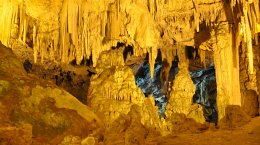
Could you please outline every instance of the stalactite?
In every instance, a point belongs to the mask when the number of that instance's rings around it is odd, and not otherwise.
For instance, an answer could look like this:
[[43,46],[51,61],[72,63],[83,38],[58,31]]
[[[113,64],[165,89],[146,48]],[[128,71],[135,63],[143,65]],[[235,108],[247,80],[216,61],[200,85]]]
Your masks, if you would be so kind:
[[78,41],[79,43],[78,36],[78,22],[80,14],[79,13],[79,7],[80,1],[72,0],[68,0],[67,11],[68,9],[68,17],[67,21],[68,25],[68,33],[70,34],[73,46],[71,44],[70,51],[71,53],[68,55],[70,56],[69,61],[73,59],[74,56],[76,59],[76,63],[79,64],[80,64],[81,60],[83,59],[81,51],[79,48],[79,46]]
[[148,50],[149,55],[149,59],[150,69],[150,75],[152,79],[154,74],[154,69],[155,61],[157,57],[157,52],[158,54],[157,48],[151,47],[153,48],[150,48],[149,52]]
[[6,1],[2,1],[2,10],[0,18],[0,31],[1,31],[0,35],[0,39],[3,44],[7,46],[11,46],[10,41],[12,30],[12,28],[16,21],[19,8],[18,9],[18,4],[16,2],[9,0],[4,0]]
[[[135,1],[131,3],[131,7],[140,8],[141,12],[137,14],[134,10],[129,10],[130,6],[121,7],[126,2],[117,0],[113,3],[102,1],[102,3],[111,4],[111,6],[103,8],[89,8],[92,6],[92,2],[79,0],[63,0],[59,21],[59,33],[58,38],[53,34],[49,35],[37,34],[42,33],[37,19],[33,34],[28,33],[31,20],[27,15],[27,6],[13,0],[6,0],[2,2],[3,7],[2,14],[0,18],[1,30],[5,33],[0,34],[0,40],[5,44],[9,43],[11,34],[11,30],[14,24],[18,20],[19,29],[18,34],[20,40],[26,43],[27,35],[33,35],[34,58],[36,63],[38,54],[42,57],[41,61],[51,55],[51,59],[56,58],[63,63],[67,63],[76,58],[77,64],[79,64],[83,58],[90,58],[91,54],[95,66],[102,51],[109,49],[125,35],[127,41],[131,42],[134,46],[134,52],[137,56],[141,56],[149,51],[151,66],[152,69],[157,53],[152,52],[158,46],[153,42],[158,40],[154,35],[157,26],[153,24],[155,19],[162,15],[163,8],[172,8],[176,5],[173,2],[169,1],[162,5],[163,2],[154,0],[149,0],[145,2],[145,7],[137,5]],[[193,23],[196,31],[199,31],[199,23],[205,20],[206,25],[210,25],[211,21],[215,20],[217,15],[220,15],[222,3],[209,4],[208,9],[205,9],[205,5],[193,3],[195,8],[189,9],[189,11],[181,13],[177,12],[173,12],[170,22],[186,23],[193,15],[194,19]],[[247,31],[246,34],[246,41],[250,46],[252,42],[248,41],[253,37],[255,33],[260,31],[259,16],[259,1],[255,0],[249,2],[242,0],[238,1],[243,5],[248,5],[247,14],[243,21],[249,18],[248,22],[249,26],[243,27],[252,32],[251,37]],[[233,0],[231,2],[231,8],[235,7],[238,2],[237,1]],[[112,32],[106,34],[106,27]],[[128,20],[122,19],[127,14]],[[47,53],[47,48],[50,43],[50,49]],[[148,5],[150,13],[146,10]],[[130,24],[131,30],[127,28]],[[152,47],[151,51],[146,49]],[[110,39],[104,39],[104,37],[108,37]],[[252,72],[252,68],[248,71]],[[93,7],[97,5],[94,3]],[[135,23],[136,25],[129,23]],[[249,55],[251,53],[249,49]],[[167,13],[163,15],[168,15]],[[151,71],[151,76],[153,75]]]
[[199,50],[199,54],[201,62],[202,63],[204,68],[206,68],[206,62],[205,55],[205,51],[204,50],[200,50],[199,48],[198,52]]
[[120,0],[117,0],[117,19],[119,19],[120,11]]
[[68,39],[67,28],[68,30],[67,25],[67,18],[68,12],[67,8],[68,10],[67,4],[68,6],[68,0],[65,0],[63,4],[62,10],[60,14],[61,15],[60,18],[61,27],[60,28],[60,42],[61,46],[60,51],[61,62],[65,63],[67,62],[68,50],[68,44],[67,46],[68,41],[67,41]]
[[168,81],[168,79],[171,67],[172,67],[172,62],[176,55],[175,52],[176,54],[176,48],[172,47],[168,47],[164,46],[164,47],[160,49],[162,57],[163,64],[162,69],[162,71],[165,76],[165,80]]
[[42,41],[42,39],[40,39],[39,42],[39,47],[40,51],[41,61],[39,62],[43,63],[44,57],[44,51],[43,46],[44,48]]
[[199,32],[199,20],[200,22],[199,17],[199,13],[195,11],[197,10],[194,9],[194,20],[196,31]]
[[249,23],[247,10],[244,10],[244,15],[245,13],[244,20],[245,24],[243,25],[245,26],[244,29],[244,36],[246,40],[245,42],[247,43],[247,49],[248,65],[248,73],[250,74],[254,74],[253,56],[252,43],[252,33],[250,27],[250,23]]
[[252,7],[250,7],[249,10],[249,18],[250,22],[251,26],[250,24],[252,30],[252,34],[255,34],[256,28],[255,30],[256,26],[256,17],[254,11]]
[[37,26],[33,25],[33,43],[34,57],[34,63],[37,63],[38,52],[37,43],[37,35],[36,37],[37,33],[36,27]]
[[20,21],[19,25],[20,29],[19,34],[19,40],[25,43],[26,39],[27,29],[27,17],[25,11],[25,9],[23,5],[19,5],[19,9],[20,17],[19,16]]
[[27,31],[28,24],[26,16],[24,19],[23,30],[23,42],[26,43]]

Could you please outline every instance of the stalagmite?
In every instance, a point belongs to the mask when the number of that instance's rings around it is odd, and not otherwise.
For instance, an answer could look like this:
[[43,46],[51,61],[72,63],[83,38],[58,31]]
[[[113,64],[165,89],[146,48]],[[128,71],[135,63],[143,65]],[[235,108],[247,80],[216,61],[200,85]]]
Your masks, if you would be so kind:
[[149,57],[150,71],[150,75],[152,79],[154,74],[154,69],[155,61],[157,57],[157,52],[158,54],[157,48],[151,48],[149,52]]
[[199,32],[199,24],[200,22],[199,17],[199,13],[195,11],[197,10],[194,9],[194,20],[196,31]]
[[0,31],[1,29],[0,39],[3,44],[9,46],[10,44],[10,40],[13,26],[16,21],[15,19],[19,9],[18,10],[18,5],[14,2],[10,0],[5,0],[7,1],[1,1],[2,3],[2,10],[0,20]]
[[27,18],[24,19],[23,30],[23,42],[26,43],[27,31],[27,24],[28,26]]
[[61,26],[60,30],[61,38],[60,36],[61,47],[60,51],[61,57],[61,62],[65,63],[66,61],[67,63],[68,49],[68,44],[67,46],[68,42],[67,25],[67,17],[68,13],[67,15],[68,9],[67,11],[68,5],[67,7],[68,3],[68,0],[65,0],[64,4],[63,2],[63,6],[60,15],[61,13],[60,19],[61,17]]
[[37,35],[36,37],[37,33],[36,27],[37,26],[33,25],[33,43],[34,57],[34,63],[37,63],[38,52],[37,43]]
[[206,68],[206,61],[205,54],[205,50],[199,50],[199,54],[201,62],[202,63],[204,68]]

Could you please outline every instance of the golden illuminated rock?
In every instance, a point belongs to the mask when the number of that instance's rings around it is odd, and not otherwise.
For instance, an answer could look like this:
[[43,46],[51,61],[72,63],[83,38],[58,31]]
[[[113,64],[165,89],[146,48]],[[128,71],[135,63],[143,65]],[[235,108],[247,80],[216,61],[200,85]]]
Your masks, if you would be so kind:
[[[5,57],[3,60],[1,57],[0,69],[1,67],[0,84],[0,124],[1,143],[8,144],[8,143],[26,145],[31,144],[33,139],[32,136],[35,138],[39,138],[43,137],[46,142],[52,142],[55,144],[59,144],[66,135],[78,135],[84,133],[85,137],[92,132],[91,130],[102,127],[103,123],[89,107],[83,104],[70,94],[62,89],[47,81],[44,83],[42,79],[31,74],[27,74],[24,69],[20,60],[13,54],[9,54],[8,48],[1,46],[0,48],[2,53]],[[35,140],[33,141],[37,143],[43,141]]]
[[[145,97],[140,88],[137,87],[135,83],[135,79],[131,68],[127,66],[124,66],[124,62],[122,52],[121,54],[122,48],[119,49],[107,51],[102,53],[98,62],[97,70],[97,74],[92,77],[87,98],[87,103],[95,112],[99,116],[103,119],[106,125],[109,126],[118,118],[122,115],[128,114],[132,106],[135,105],[139,107],[141,115],[140,119],[140,123],[145,126],[156,130],[159,132],[163,132],[163,127],[158,114],[158,109],[155,105],[155,102],[152,96],[145,98]],[[118,58],[116,59],[109,59],[111,58]]]

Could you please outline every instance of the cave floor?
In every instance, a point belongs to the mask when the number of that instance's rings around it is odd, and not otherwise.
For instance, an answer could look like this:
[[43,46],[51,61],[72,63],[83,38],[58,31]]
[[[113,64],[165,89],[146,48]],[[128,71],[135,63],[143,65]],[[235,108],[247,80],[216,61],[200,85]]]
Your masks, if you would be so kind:
[[146,143],[148,145],[156,145],[154,144],[161,145],[260,145],[260,117],[255,117],[257,118],[252,118],[252,120],[247,124],[241,127],[240,127],[233,129],[215,129],[215,127],[211,127],[207,130],[201,133],[176,134],[163,137],[149,138],[147,138]]

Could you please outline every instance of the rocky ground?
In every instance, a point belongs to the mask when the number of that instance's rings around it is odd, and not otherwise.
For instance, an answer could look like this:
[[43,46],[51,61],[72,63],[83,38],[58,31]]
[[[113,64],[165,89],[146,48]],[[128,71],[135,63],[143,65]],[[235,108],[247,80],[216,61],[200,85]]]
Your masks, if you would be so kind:
[[205,131],[201,133],[201,132],[194,133],[180,134],[175,134],[170,136],[153,138],[148,141],[147,144],[152,145],[156,145],[154,144],[161,145],[260,145],[260,117],[256,117],[258,118],[253,118],[250,122],[244,126],[233,129],[216,129],[213,127],[211,127]]

